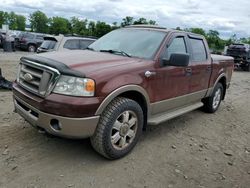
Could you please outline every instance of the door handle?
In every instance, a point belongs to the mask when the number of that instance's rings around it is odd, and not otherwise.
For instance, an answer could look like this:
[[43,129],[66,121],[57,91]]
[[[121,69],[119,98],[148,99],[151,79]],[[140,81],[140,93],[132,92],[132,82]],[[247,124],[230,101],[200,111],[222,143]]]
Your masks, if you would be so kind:
[[186,73],[192,73],[192,68],[189,67],[185,69]]
[[212,70],[212,66],[207,66],[206,71],[209,72]]
[[156,72],[146,71],[145,73],[145,77],[149,78],[150,77],[153,75],[156,75]]

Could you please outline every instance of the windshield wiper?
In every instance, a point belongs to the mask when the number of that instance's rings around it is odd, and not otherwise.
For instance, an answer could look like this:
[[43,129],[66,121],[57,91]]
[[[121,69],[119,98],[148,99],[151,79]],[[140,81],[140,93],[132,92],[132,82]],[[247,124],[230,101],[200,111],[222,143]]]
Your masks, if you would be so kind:
[[110,50],[112,49],[108,50],[100,50],[100,52],[106,52],[114,54],[120,54],[124,56],[131,57],[131,55],[123,51],[115,50]]

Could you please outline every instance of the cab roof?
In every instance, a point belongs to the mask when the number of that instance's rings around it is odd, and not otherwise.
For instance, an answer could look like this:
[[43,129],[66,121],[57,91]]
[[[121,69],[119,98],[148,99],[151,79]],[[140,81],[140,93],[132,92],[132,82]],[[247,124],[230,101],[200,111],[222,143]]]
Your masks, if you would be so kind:
[[129,28],[144,29],[149,29],[151,30],[164,32],[169,33],[178,32],[176,33],[180,32],[178,33],[184,33],[191,37],[198,38],[204,38],[204,36],[199,34],[189,32],[185,31],[175,30],[176,29],[171,29],[164,27],[156,25],[147,25],[142,24],[138,25],[133,25],[125,26],[125,28]]

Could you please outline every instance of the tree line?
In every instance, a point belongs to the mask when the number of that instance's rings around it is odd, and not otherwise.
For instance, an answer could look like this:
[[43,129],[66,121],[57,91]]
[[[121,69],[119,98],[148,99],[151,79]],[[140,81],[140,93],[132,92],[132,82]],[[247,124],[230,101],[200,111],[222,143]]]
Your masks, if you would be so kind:
[[122,21],[119,26],[117,22],[111,24],[101,21],[97,21],[97,22],[86,19],[80,19],[77,17],[73,17],[69,19],[68,19],[61,17],[56,17],[48,18],[45,13],[44,13],[40,11],[37,11],[31,14],[30,13],[29,19],[31,26],[31,30],[35,32],[39,32],[53,34],[74,34],[87,36],[91,36],[100,37],[109,32],[120,27],[123,27],[128,25],[141,24],[150,24],[155,26],[156,22],[152,20],[148,20],[144,18],[140,18],[136,20],[132,17],[127,16],[126,18],[122,19]]
[[26,21],[26,17],[22,15],[18,15],[13,12],[7,13],[9,12],[0,11],[0,27],[4,24],[8,24],[10,29],[12,30],[16,30],[25,31]]
[[[32,32],[44,33],[57,35],[60,34],[73,34],[85,36],[89,36],[100,37],[109,32],[113,30],[118,28],[123,27],[130,25],[142,24],[157,25],[157,22],[153,20],[148,20],[142,17],[138,19],[128,16],[122,19],[120,23],[115,22],[111,24],[101,21],[93,21],[86,19],[81,19],[77,17],[73,17],[69,19],[62,17],[57,16],[55,17],[49,17],[41,11],[35,11],[29,15],[28,21],[29,20]],[[238,42],[246,43],[250,44],[250,38],[242,38],[238,39],[235,34],[226,40],[221,38],[219,32],[215,30],[211,30],[207,31],[201,28],[182,28],[178,27],[174,29],[186,31],[203,35],[207,40],[210,48],[215,51],[221,51],[224,47],[233,43]],[[25,31],[26,17],[22,15],[18,15],[13,12],[7,13],[9,12],[0,11],[0,26],[3,24],[8,24],[11,30],[16,30]]]

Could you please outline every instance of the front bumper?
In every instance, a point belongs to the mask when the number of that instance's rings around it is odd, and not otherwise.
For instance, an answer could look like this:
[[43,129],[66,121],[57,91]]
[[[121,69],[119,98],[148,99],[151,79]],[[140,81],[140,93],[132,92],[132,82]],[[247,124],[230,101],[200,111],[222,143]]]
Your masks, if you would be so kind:
[[14,99],[15,111],[20,115],[32,125],[35,127],[44,129],[47,132],[54,135],[63,137],[72,138],[86,138],[92,136],[94,133],[99,120],[99,116],[88,117],[84,118],[76,118],[64,117],[56,115],[45,113],[35,108],[16,96],[14,96]]

